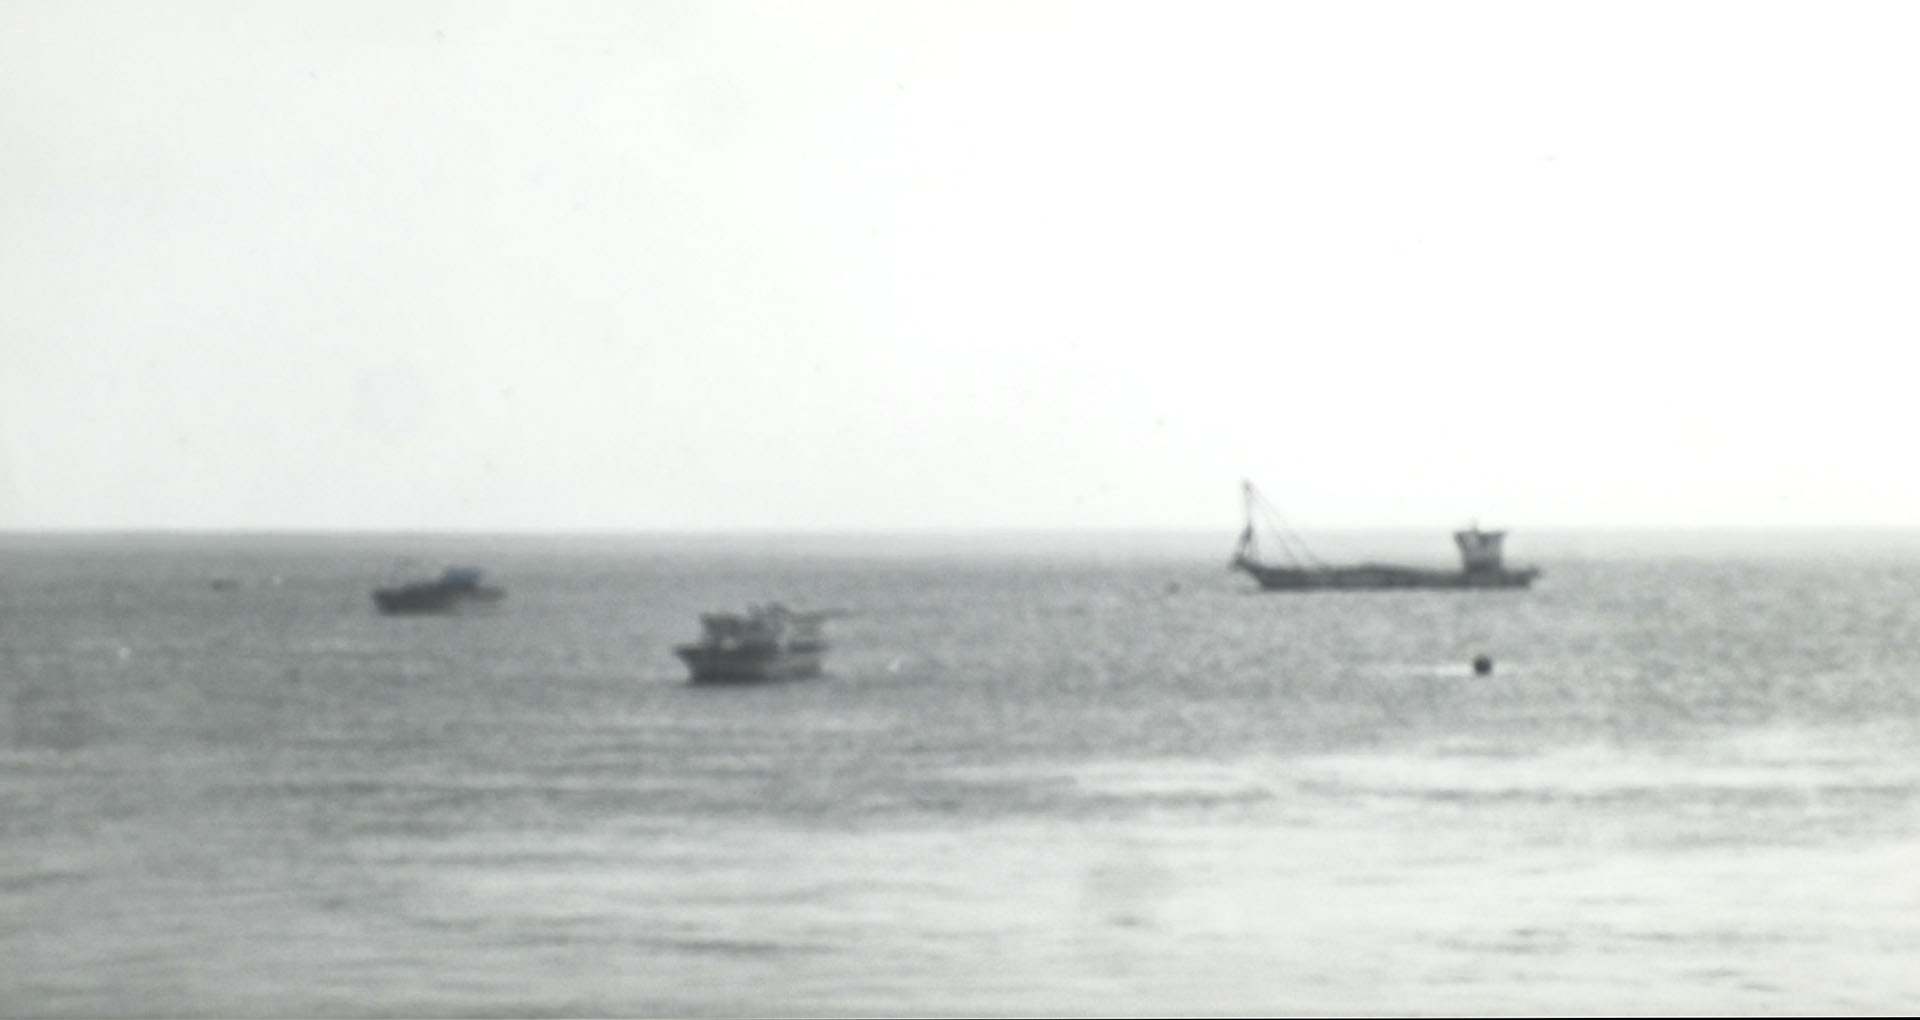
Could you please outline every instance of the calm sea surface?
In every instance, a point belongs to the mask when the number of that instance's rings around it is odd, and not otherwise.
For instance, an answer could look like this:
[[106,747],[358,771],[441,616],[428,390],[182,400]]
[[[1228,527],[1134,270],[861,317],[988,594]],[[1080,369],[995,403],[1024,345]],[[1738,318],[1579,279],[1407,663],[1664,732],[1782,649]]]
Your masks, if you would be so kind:
[[[1682,556],[1593,545],[1530,558],[1547,572],[1532,592],[1262,594],[1223,568],[1226,549],[944,549],[938,539],[784,545],[776,540],[13,537],[0,540],[0,1006],[5,1015],[884,1015],[1159,1013],[1899,1013],[1920,1010],[1920,559],[1911,541],[1810,556],[1728,548]],[[823,679],[757,688],[690,688],[670,648],[697,635],[699,613],[769,600],[847,610]],[[483,565],[511,594],[497,612],[455,618],[381,618],[368,598],[400,556]],[[1475,678],[1466,663],[1484,651],[1498,669]]]

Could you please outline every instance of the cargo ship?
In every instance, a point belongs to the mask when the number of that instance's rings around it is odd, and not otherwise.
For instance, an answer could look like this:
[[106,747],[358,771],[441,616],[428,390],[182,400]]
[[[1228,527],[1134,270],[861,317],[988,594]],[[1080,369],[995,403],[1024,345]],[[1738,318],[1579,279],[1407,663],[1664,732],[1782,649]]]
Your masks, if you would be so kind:
[[[1484,531],[1476,525],[1453,533],[1462,562],[1461,570],[1449,570],[1377,563],[1330,565],[1321,561],[1311,553],[1249,481],[1242,483],[1246,521],[1229,566],[1247,573],[1266,591],[1378,590],[1407,589],[1504,589],[1529,587],[1540,571],[1533,567],[1509,568],[1503,562],[1504,531]],[[1260,548],[1257,523],[1277,525],[1276,554],[1289,562],[1277,564]]]

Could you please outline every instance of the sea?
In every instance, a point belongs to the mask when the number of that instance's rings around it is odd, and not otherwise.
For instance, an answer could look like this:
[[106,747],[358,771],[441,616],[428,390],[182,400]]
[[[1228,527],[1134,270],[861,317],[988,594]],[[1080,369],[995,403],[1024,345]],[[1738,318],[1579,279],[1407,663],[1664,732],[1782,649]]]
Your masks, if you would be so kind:
[[[1544,569],[1531,591],[1264,593],[1225,566],[1230,536],[938,535],[6,535],[0,555],[0,1015],[31,1017],[1435,1015],[1906,1014],[1920,1011],[1920,536],[1654,535],[1515,536],[1508,555]],[[672,648],[699,635],[699,614],[769,602],[840,611],[825,676],[771,685],[692,686]],[[440,617],[381,617],[369,597],[375,585],[452,563],[480,565],[509,594],[491,611]],[[1442,535],[1396,545],[1450,557]]]

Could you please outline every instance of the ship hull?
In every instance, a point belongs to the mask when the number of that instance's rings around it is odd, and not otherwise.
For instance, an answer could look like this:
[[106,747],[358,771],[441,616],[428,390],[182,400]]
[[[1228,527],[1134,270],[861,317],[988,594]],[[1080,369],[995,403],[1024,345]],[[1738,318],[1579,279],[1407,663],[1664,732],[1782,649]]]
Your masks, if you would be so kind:
[[1383,590],[1431,589],[1527,589],[1540,572],[1536,568],[1465,571],[1453,571],[1369,564],[1344,567],[1302,568],[1274,567],[1243,560],[1234,565],[1249,574],[1267,591]]
[[378,589],[372,595],[380,613],[391,615],[450,613],[473,607],[492,605],[504,597],[504,590],[488,588],[450,588],[427,584]]
[[793,646],[783,650],[752,648],[718,649],[703,645],[683,645],[674,650],[691,670],[691,682],[698,684],[755,683],[816,677],[822,673],[825,646]]

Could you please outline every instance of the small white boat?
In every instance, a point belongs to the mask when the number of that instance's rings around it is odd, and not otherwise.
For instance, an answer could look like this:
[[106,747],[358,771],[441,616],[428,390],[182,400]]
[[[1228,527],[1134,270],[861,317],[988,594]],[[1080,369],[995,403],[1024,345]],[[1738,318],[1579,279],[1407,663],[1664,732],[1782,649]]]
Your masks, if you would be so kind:
[[757,682],[819,676],[828,645],[823,632],[824,621],[840,614],[836,611],[797,612],[775,603],[762,606],[751,606],[746,614],[718,613],[702,614],[703,633],[701,641],[676,647],[676,654],[689,666],[693,683]]

